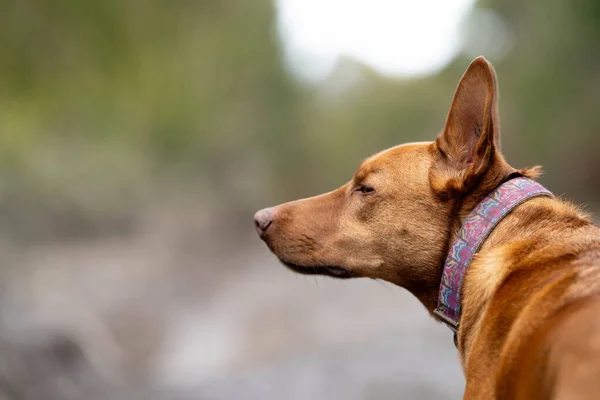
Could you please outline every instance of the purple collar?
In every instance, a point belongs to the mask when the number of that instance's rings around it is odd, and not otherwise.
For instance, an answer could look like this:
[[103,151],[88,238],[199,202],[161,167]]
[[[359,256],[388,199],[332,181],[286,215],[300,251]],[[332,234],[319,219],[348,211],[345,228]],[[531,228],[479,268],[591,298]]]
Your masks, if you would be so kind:
[[437,307],[434,313],[439,317],[456,333],[459,324],[461,308],[460,299],[461,287],[465,272],[473,256],[479,251],[480,247],[500,221],[514,209],[529,199],[540,196],[553,196],[550,192],[538,183],[529,178],[519,177],[505,182],[484,198],[473,210],[466,219],[463,225],[451,244],[444,267],[441,281]]

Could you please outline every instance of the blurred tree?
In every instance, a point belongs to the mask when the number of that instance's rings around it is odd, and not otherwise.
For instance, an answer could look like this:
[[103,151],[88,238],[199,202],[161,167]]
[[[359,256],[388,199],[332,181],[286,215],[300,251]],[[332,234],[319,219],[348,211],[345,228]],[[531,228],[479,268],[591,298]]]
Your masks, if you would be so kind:
[[[271,1],[142,1],[8,0],[0,14],[0,169],[6,194],[0,201],[0,214],[14,218],[15,210],[54,210],[54,214],[99,215],[131,209],[142,201],[180,191],[196,191],[207,207],[229,215],[246,214],[257,205],[313,194],[345,182],[362,158],[383,148],[410,140],[429,140],[440,130],[455,86],[470,57],[460,56],[440,75],[406,81],[385,79],[350,59],[341,60],[329,80],[314,88],[292,80],[283,67],[274,28],[274,9]],[[600,202],[598,155],[600,151],[600,114],[595,109],[600,100],[599,6],[594,0],[541,2],[483,0],[477,6],[494,8],[514,31],[516,42],[506,57],[496,63],[501,84],[504,143],[509,160],[520,166],[541,162],[549,173],[543,180],[556,192],[567,192],[580,201]],[[350,85],[343,79],[354,76]]]

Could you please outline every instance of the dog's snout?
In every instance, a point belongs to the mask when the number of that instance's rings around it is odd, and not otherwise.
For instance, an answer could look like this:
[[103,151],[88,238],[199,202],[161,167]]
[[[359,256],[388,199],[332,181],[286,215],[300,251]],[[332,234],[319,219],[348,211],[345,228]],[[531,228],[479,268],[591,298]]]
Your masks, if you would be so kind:
[[274,210],[270,208],[266,208],[259,211],[254,215],[255,226],[259,235],[264,234],[273,221],[274,214]]

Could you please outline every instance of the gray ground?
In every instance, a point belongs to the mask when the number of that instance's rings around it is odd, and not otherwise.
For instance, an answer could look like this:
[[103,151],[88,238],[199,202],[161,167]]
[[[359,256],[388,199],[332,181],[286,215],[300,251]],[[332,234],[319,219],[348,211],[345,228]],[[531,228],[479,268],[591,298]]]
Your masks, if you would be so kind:
[[384,283],[368,280],[342,281],[296,275],[278,264],[259,241],[250,235],[233,252],[225,246],[202,247],[196,243],[215,243],[184,227],[159,224],[132,236],[67,244],[47,245],[19,249],[8,247],[2,252],[5,269],[0,306],[0,400],[9,399],[262,399],[266,400],[343,399],[460,399],[464,383],[449,329],[434,322],[415,299],[403,290]]

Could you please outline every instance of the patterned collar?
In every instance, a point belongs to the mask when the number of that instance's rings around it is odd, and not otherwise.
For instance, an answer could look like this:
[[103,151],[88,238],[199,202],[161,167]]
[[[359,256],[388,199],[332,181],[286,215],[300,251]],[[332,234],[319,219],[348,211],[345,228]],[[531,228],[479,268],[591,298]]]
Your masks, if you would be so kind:
[[458,329],[461,309],[460,296],[462,283],[466,269],[473,257],[479,250],[483,243],[501,220],[519,205],[532,198],[540,196],[553,196],[550,192],[538,183],[529,178],[517,177],[502,184],[480,202],[468,216],[452,243],[444,266],[438,300],[438,305],[434,313],[456,333]]

